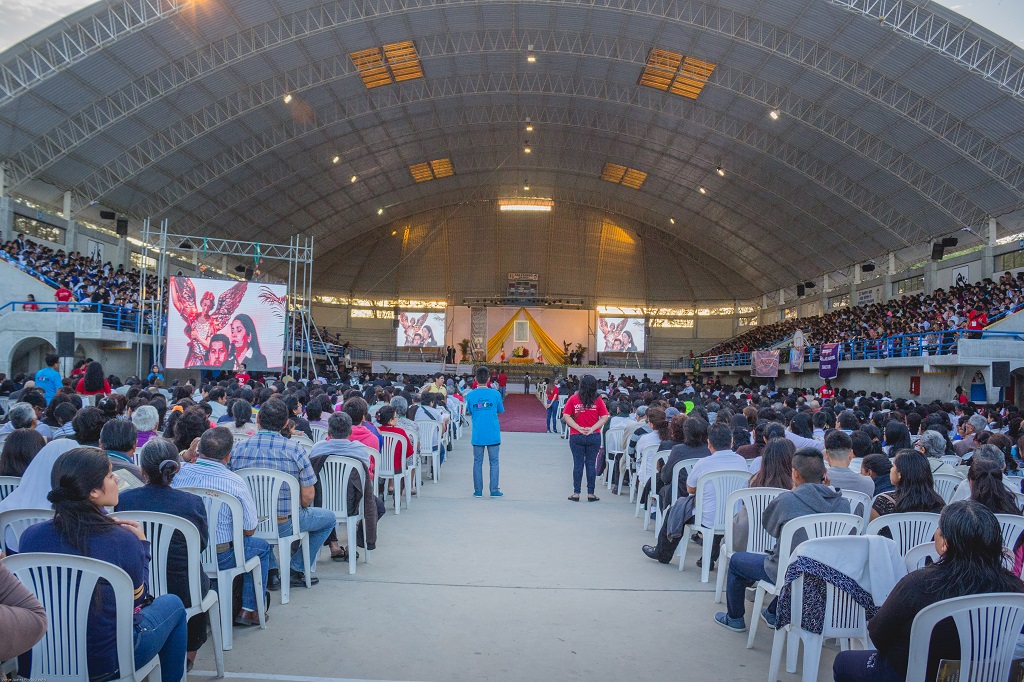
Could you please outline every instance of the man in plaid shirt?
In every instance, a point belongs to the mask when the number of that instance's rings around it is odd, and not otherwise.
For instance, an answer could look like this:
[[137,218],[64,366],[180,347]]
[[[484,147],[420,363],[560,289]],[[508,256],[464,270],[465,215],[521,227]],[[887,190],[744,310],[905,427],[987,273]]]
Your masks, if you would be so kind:
[[[312,506],[314,500],[316,477],[308,456],[301,446],[279,434],[287,424],[289,417],[288,407],[281,399],[272,398],[262,405],[257,416],[258,432],[245,441],[235,444],[228,465],[235,471],[246,468],[266,468],[275,469],[293,476],[298,480],[300,498],[298,520],[299,532],[308,532],[311,551],[311,561],[315,563],[317,554],[336,524],[334,513],[329,510]],[[280,535],[285,536],[292,534],[291,495],[296,492],[282,486],[278,504],[278,523]],[[305,586],[303,567],[302,552],[292,554],[290,582],[292,587]],[[317,584],[320,580],[315,576],[311,576],[311,584]]]

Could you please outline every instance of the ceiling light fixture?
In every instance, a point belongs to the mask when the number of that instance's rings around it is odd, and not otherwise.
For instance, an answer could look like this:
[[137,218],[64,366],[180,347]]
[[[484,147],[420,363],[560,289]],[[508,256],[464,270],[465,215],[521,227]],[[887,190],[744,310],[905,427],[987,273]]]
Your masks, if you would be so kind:
[[498,200],[499,211],[506,212],[548,212],[552,211],[554,203],[552,199],[546,198],[503,198]]
[[530,63],[536,63],[536,57],[533,53],[533,44],[528,45],[528,50],[527,61]]
[[379,215],[383,215],[384,211],[384,208],[382,207],[378,209],[377,214]]
[[352,175],[350,179],[351,184],[352,183],[354,183],[358,180],[358,176],[356,175]]
[[670,217],[669,221],[673,226],[675,223],[675,222],[674,218]]
[[699,186],[699,191],[701,194],[705,194],[707,193],[706,189],[702,186],[700,188]]
[[527,124],[525,128],[526,132],[533,132],[534,128],[533,125],[529,124]]
[[292,101],[293,97],[291,94],[287,94],[284,96],[284,100],[283,100],[285,104],[289,104]]
[[339,163],[340,159],[340,156],[337,156],[337,155],[333,157],[332,162],[335,164]]
[[527,145],[527,146],[524,147],[524,153],[526,154],[530,154],[532,151],[531,147]]
[[780,113],[778,109],[774,109],[770,111],[769,115],[772,120],[778,120],[780,117]]
[[725,176],[725,172],[722,166],[718,165],[716,169],[717,172],[719,176],[723,177]]

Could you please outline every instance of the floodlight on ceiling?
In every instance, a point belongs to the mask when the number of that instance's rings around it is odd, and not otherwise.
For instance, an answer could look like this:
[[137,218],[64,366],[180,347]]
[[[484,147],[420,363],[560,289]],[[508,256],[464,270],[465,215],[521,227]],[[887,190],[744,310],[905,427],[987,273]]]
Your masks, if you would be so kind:
[[552,212],[554,204],[553,199],[545,198],[527,198],[515,197],[513,198],[500,198],[498,201],[499,210],[503,212]]
[[670,217],[669,220],[670,224],[674,225],[675,223],[675,219],[672,217]]
[[778,109],[774,109],[769,112],[770,119],[778,121],[780,117],[780,112]]
[[336,155],[335,155],[332,160],[332,163],[336,164],[340,162],[340,156]]
[[700,188],[699,186],[699,191],[702,195],[707,193],[707,191],[705,187],[701,186]]
[[293,96],[290,94],[286,94],[283,100],[285,104],[289,104],[293,100]]
[[721,164],[719,164],[716,169],[717,172],[719,176],[723,177],[725,176],[725,172]]

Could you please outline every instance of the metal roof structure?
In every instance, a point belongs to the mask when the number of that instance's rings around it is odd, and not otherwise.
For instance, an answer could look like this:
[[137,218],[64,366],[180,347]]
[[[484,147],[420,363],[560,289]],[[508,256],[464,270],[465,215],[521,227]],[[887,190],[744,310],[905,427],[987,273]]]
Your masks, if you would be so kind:
[[[349,290],[356,285],[342,274],[370,266],[346,259],[374,257],[363,247],[419,215],[516,195],[538,196],[620,219],[694,275],[682,289],[670,276],[650,298],[745,299],[940,237],[1024,207],[1024,50],[938,5],[917,0],[107,0],[88,6],[0,55],[0,154],[11,191],[39,182],[72,192],[76,209],[96,203],[136,217],[168,218],[178,231],[278,242],[296,233],[316,236],[318,291]],[[601,179],[608,163],[635,171],[630,181]],[[451,173],[430,171],[437,160],[449,161]],[[547,229],[526,237],[557,241]]]

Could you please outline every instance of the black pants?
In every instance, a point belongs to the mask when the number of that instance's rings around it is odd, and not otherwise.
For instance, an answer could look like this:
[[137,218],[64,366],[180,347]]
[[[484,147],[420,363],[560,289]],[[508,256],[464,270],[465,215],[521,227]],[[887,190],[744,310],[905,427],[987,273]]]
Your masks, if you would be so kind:
[[[670,563],[681,541],[686,541],[689,539],[682,537],[670,538],[667,533],[668,524],[663,522],[657,541],[655,548],[657,560],[664,564]],[[724,537],[720,535],[715,535],[713,539],[712,550],[712,561],[717,562],[719,555],[721,542]],[[686,523],[691,523],[694,519],[691,517]]]

